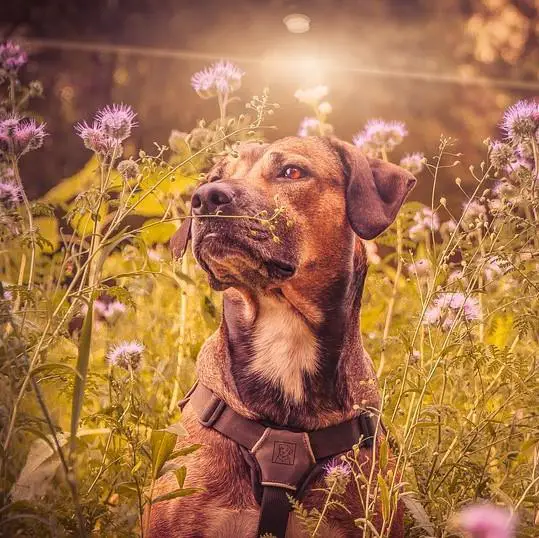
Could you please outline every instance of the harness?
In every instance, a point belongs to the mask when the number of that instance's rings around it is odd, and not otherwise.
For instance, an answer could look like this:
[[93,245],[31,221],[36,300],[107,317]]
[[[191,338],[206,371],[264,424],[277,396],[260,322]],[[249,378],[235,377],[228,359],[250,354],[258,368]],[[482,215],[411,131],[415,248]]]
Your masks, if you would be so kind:
[[332,457],[349,450],[358,443],[365,447],[371,448],[375,433],[375,425],[372,416],[365,412],[360,412],[352,419],[330,427],[308,432],[266,426],[259,422],[243,417],[237,413],[203,384],[197,382],[179,404],[182,409],[189,400],[200,423],[205,427],[212,428],[237,443],[250,470],[253,493],[257,502],[261,506],[257,537],[270,534],[278,538],[285,538],[289,512],[291,508],[287,493],[300,500],[309,484],[323,471],[322,466]]

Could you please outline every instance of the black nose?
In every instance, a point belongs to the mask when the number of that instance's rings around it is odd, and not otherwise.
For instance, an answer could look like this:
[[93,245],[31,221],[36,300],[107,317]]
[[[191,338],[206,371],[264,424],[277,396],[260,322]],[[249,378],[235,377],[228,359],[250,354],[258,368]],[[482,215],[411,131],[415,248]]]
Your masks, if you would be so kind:
[[192,212],[197,215],[212,214],[218,210],[222,210],[224,206],[230,205],[234,197],[234,193],[231,186],[223,183],[212,182],[203,185],[197,189],[192,198],[191,202]]

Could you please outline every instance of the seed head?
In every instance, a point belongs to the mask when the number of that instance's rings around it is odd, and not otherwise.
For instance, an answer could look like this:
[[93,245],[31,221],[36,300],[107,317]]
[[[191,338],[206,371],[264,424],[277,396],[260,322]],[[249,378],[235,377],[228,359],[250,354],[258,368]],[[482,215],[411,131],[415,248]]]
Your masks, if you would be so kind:
[[129,180],[134,179],[138,176],[140,171],[138,165],[135,161],[131,159],[127,159],[120,162],[117,167],[118,171],[122,176],[125,180]]
[[107,354],[107,359],[110,364],[128,370],[130,369],[135,370],[140,366],[142,355],[145,349],[144,345],[137,341],[124,341],[111,347]]

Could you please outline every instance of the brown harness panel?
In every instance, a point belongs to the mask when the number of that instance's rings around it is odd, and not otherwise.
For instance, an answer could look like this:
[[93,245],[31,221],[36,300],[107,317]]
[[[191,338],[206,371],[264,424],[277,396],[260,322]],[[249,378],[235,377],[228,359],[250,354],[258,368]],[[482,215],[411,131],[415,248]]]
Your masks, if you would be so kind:
[[197,382],[180,403],[181,409],[189,400],[200,423],[206,427],[212,428],[239,444],[243,456],[251,470],[251,479],[254,496],[261,507],[258,535],[271,534],[278,538],[284,538],[291,508],[287,494],[300,499],[308,486],[322,471],[322,465],[329,458],[350,450],[356,444],[371,448],[375,433],[375,423],[370,413],[362,412],[352,419],[330,427],[308,432],[298,432],[283,428],[267,427],[256,421],[248,419],[238,414],[208,388],[202,384]]

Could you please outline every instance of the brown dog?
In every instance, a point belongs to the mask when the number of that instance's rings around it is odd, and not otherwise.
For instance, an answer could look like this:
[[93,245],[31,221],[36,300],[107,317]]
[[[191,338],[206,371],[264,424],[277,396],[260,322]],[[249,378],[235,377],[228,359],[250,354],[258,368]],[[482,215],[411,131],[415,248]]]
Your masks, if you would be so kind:
[[[364,156],[356,147],[336,139],[289,137],[267,145],[247,144],[241,147],[238,158],[227,157],[209,172],[206,183],[197,188],[192,199],[192,250],[197,261],[208,274],[212,288],[224,291],[223,317],[218,331],[208,339],[198,355],[197,378],[243,417],[306,431],[316,430],[351,419],[356,412],[352,406],[379,407],[379,396],[371,360],[363,349],[358,322],[362,291],[367,268],[364,248],[360,239],[372,239],[391,224],[416,179],[398,166]],[[189,456],[186,487],[202,487],[206,491],[191,496],[159,503],[151,510],[150,538],[182,537],[255,538],[260,510],[252,491],[249,470],[237,444],[214,430],[200,425],[190,403],[184,408],[183,421],[190,437],[178,441],[178,447],[198,442],[204,446]],[[360,534],[353,521],[364,513],[355,485],[349,485],[344,500],[352,515],[334,509],[316,536],[349,537]],[[270,232],[258,218],[206,218],[201,215],[243,216],[272,218],[278,205],[285,211],[270,222],[276,227]],[[173,240],[173,249],[181,255],[187,241],[189,224],[185,224]],[[312,485],[302,501],[306,507],[321,506],[324,496],[310,490],[321,482]],[[158,495],[177,488],[175,478],[169,474],[158,480]],[[306,537],[294,514],[289,517],[287,537]],[[402,515],[399,510],[389,536],[402,537]]]

